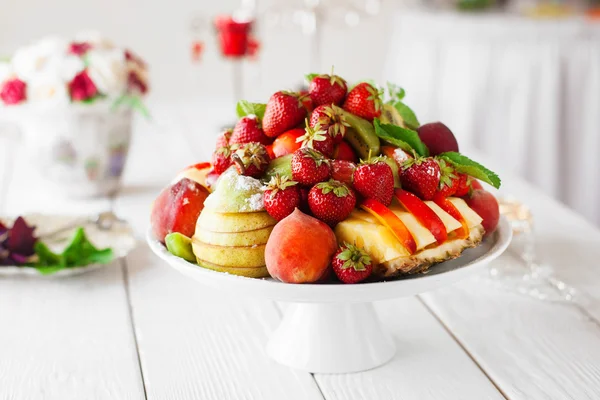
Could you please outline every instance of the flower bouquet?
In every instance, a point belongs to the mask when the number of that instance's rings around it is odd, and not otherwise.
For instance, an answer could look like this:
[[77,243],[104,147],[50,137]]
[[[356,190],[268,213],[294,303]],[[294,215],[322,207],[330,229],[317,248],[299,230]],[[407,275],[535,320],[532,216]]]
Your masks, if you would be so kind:
[[77,35],[73,40],[49,37],[19,49],[8,61],[0,62],[0,121],[14,123],[23,136],[27,150],[38,170],[64,193],[81,197],[105,195],[115,192],[118,188],[129,148],[131,136],[132,109],[146,113],[141,98],[148,90],[147,70],[145,62],[128,50],[116,46],[95,32]]

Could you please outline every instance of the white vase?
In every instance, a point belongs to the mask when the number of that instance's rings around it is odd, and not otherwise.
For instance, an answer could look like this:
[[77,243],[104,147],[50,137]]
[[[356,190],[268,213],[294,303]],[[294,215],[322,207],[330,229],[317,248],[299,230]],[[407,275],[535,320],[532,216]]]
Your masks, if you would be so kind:
[[119,188],[130,145],[132,128],[132,113],[130,109],[112,110],[108,103],[90,104],[72,104],[50,107],[19,106],[10,111],[10,118],[22,134],[27,151],[31,156],[32,163],[43,177],[53,183],[61,192],[74,197],[92,197],[114,194]]

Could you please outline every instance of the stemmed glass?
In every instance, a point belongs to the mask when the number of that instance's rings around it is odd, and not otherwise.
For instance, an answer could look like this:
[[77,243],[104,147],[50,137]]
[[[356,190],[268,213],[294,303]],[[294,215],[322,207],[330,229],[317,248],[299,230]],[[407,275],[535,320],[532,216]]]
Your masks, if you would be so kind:
[[576,290],[555,276],[550,266],[540,263],[536,255],[532,213],[528,207],[513,197],[499,197],[500,212],[510,221],[513,231],[513,241],[508,250],[511,257],[511,262],[496,262],[491,266],[487,275],[479,278],[494,287],[504,290],[517,293],[545,301],[564,302],[577,302],[579,295]]

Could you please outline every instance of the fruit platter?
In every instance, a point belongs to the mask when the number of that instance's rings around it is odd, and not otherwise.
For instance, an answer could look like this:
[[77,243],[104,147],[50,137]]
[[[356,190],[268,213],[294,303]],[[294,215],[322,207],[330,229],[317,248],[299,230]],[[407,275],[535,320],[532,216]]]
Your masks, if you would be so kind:
[[371,369],[388,361],[395,353],[394,343],[381,326],[371,302],[425,292],[470,276],[504,251],[511,240],[511,227],[500,214],[497,200],[483,185],[499,189],[501,182],[498,175],[460,152],[455,135],[441,122],[421,124],[405,101],[405,90],[391,83],[381,87],[371,82],[359,82],[350,87],[344,78],[331,74],[307,74],[308,90],[303,92],[277,91],[265,104],[240,101],[235,108],[239,119],[234,128],[219,134],[210,162],[202,162],[184,169],[153,203],[148,241],[152,250],[172,267],[202,283],[233,294],[289,302],[281,324],[268,343],[267,354],[282,364],[312,372],[337,373]]

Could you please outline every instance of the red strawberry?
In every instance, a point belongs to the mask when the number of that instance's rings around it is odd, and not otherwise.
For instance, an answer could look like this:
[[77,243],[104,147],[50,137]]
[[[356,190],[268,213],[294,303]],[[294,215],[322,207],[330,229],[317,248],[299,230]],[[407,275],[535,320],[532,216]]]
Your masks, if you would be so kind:
[[318,151],[330,159],[333,155],[334,149],[334,145],[333,138],[330,136],[325,131],[321,129],[321,125],[318,123],[313,127],[307,126],[305,129],[305,134],[297,138],[295,142],[301,143],[301,147],[307,147],[312,148]]
[[417,195],[423,200],[432,200],[436,193],[440,182],[440,166],[434,158],[417,158],[407,160],[402,164],[400,176],[400,180],[403,188]]
[[213,153],[212,159],[212,163],[213,169],[215,173],[220,174],[229,168],[232,164],[231,156],[232,154],[231,147],[227,145],[219,148]]
[[449,197],[455,194],[458,188],[459,182],[459,177],[453,167],[448,164],[445,160],[439,158],[438,162],[440,169],[440,181],[438,191],[440,193],[445,197]]
[[236,124],[229,142],[231,144],[241,144],[255,142],[267,145],[271,143],[271,139],[267,137],[261,128],[259,120],[254,116],[244,116]]
[[285,155],[294,153],[298,149],[301,147],[301,144],[296,141],[299,137],[305,135],[305,129],[301,128],[295,128],[284,133],[280,135],[274,140],[273,145],[273,152],[276,157],[280,157]]
[[390,206],[394,193],[394,178],[392,168],[380,157],[376,157],[367,161],[361,162],[354,172],[353,177],[353,186],[363,197],[375,199],[386,206]]
[[332,260],[332,264],[333,270],[339,280],[344,283],[351,284],[358,283],[365,280],[371,275],[373,268],[371,258],[363,249],[345,242],[335,254]]
[[469,182],[470,190],[484,189],[480,181],[476,179],[470,177],[467,179],[471,182]]
[[355,164],[351,162],[343,160],[331,160],[331,178],[351,185],[353,180],[353,175],[356,168]]
[[371,121],[375,118],[381,116],[382,102],[378,90],[371,85],[365,82],[362,82],[355,86],[348,94],[343,106],[343,109],[353,114]]
[[324,74],[315,76],[311,81],[309,85],[309,94],[314,106],[327,105],[334,104],[341,105],[347,93],[347,85],[345,80],[336,75],[330,75]]
[[310,148],[302,148],[293,153],[291,162],[292,176],[293,179],[303,185],[310,186],[326,180],[330,177],[330,165],[329,160],[324,157],[321,153]]
[[242,145],[232,156],[232,160],[239,174],[257,178],[263,175],[270,161],[269,155],[265,146],[259,143],[253,142]]
[[321,105],[312,112],[310,120],[310,126],[314,128],[318,122],[320,124],[322,129],[327,131],[329,135],[333,138],[335,143],[340,143],[344,138],[347,128],[351,126],[345,119],[340,108],[333,105]]
[[350,145],[346,141],[342,141],[334,147],[333,158],[337,160],[342,160],[349,161],[354,163],[358,160],[356,154]]
[[279,91],[272,95],[267,104],[263,120],[263,125],[264,133],[269,137],[273,138],[286,131],[294,127],[303,121],[307,114],[307,111],[303,103],[303,99],[298,94],[284,91]]
[[291,214],[295,208],[300,208],[301,204],[301,195],[300,188],[295,181],[291,181],[287,176],[282,177],[278,175],[272,177],[266,188],[264,195],[264,205],[267,212],[275,219],[279,221]]
[[307,113],[311,113],[313,110],[315,106],[313,103],[312,99],[310,98],[309,93],[307,90],[302,90],[298,92],[302,101],[303,104],[307,111]]
[[331,180],[317,184],[309,191],[308,202],[311,211],[314,216],[331,226],[334,226],[348,217],[356,205],[356,198],[352,189],[351,189],[343,183],[335,180]]
[[231,129],[227,129],[219,135],[216,141],[216,145],[215,149],[218,149],[222,147],[228,146],[233,130]]

